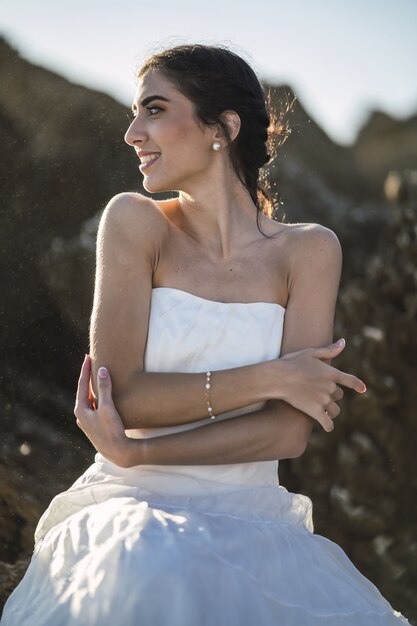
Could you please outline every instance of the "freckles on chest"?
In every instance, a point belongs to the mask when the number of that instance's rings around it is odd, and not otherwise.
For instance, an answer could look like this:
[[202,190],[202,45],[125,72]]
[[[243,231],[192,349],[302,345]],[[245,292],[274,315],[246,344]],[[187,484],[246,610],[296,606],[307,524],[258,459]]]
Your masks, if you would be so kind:
[[206,289],[214,292],[218,291],[219,286],[229,284],[229,289],[233,285],[238,289],[255,280],[257,278],[251,272],[247,265],[238,261],[233,261],[216,266],[203,258],[199,258],[195,255],[191,257],[176,255],[175,263],[170,267],[174,268],[175,274],[179,275],[193,286],[195,290],[201,291],[202,282]]

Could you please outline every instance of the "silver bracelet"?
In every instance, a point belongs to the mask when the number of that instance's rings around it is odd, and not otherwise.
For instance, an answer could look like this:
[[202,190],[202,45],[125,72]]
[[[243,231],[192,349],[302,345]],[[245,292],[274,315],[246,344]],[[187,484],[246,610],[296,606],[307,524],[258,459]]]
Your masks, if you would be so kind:
[[205,394],[207,402],[207,406],[210,419],[215,419],[216,417],[217,416],[213,414],[213,407],[211,406],[210,395],[211,381],[210,383],[211,371],[207,371],[206,373]]

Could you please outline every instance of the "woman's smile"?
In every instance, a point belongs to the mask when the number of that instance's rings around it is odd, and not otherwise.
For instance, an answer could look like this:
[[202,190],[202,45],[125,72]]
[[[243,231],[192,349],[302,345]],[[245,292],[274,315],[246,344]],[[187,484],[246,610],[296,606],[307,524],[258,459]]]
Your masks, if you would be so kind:
[[139,156],[139,157],[141,161],[141,166],[140,164],[139,169],[143,174],[143,172],[151,167],[159,157],[161,153],[154,153],[146,155],[142,156]]

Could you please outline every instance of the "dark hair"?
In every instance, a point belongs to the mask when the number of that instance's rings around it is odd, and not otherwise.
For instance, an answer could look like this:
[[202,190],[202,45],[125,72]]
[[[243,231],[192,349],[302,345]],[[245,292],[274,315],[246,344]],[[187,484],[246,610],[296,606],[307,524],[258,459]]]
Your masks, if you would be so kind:
[[[231,163],[239,179],[248,191],[257,208],[257,223],[259,231],[259,211],[272,218],[276,209],[274,202],[268,193],[269,185],[265,172],[260,172],[261,168],[272,161],[276,153],[276,145],[282,145],[290,132],[287,122],[283,124],[282,119],[289,109],[280,113],[278,121],[272,108],[270,94],[266,95],[262,86],[254,71],[247,62],[226,47],[198,44],[186,44],[164,50],[149,57],[137,72],[137,77],[141,78],[149,71],[158,70],[177,87],[179,91],[193,102],[197,119],[203,123],[208,125],[217,123],[221,126],[229,146]],[[227,110],[234,110],[241,118],[241,127],[238,136],[232,142],[227,125],[220,115]]]

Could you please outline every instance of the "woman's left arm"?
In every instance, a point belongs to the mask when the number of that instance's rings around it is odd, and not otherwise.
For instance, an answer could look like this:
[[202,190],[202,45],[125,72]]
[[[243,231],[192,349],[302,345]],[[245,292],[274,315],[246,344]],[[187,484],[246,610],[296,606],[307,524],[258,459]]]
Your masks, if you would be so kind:
[[[117,464],[126,467],[137,465],[182,465],[221,464],[276,460],[300,456],[304,451],[315,420],[283,401],[269,401],[263,409],[182,432],[148,439],[131,439],[125,435],[122,423],[112,402],[110,377],[97,382],[102,397],[101,408],[99,403],[98,420],[95,412],[88,408],[89,361],[87,356],[80,378],[76,409],[77,422],[95,447],[105,456]],[[340,244],[332,231],[317,225],[308,225],[297,239],[298,245],[292,244],[294,260],[290,281],[290,297],[285,319],[285,328],[282,346],[285,354],[307,347],[322,345],[332,340],[335,304],[341,269],[341,257]],[[333,393],[333,401],[340,400],[344,392],[337,386]]]
[[[97,408],[90,408],[87,396],[90,373],[90,358],[87,356],[83,364],[79,381],[76,406],[74,412],[77,417],[77,423],[97,450],[114,463],[122,467],[130,467],[138,465],[213,465],[275,460],[299,457],[304,451],[306,442],[315,422],[312,418],[283,402],[231,418],[177,433],[144,439],[134,439],[126,436],[123,423],[112,400],[111,379],[109,373],[106,378],[97,378],[97,384],[99,397]],[[339,389],[333,396],[334,401],[341,399],[343,392]],[[335,354],[341,350],[334,345],[330,348]]]
[[[96,408],[91,408],[88,396],[88,389],[91,371],[91,359],[87,355],[82,367],[78,385],[76,405],[74,411],[78,424],[96,449],[112,462],[123,467],[129,467],[137,465],[178,465],[225,464],[273,460],[296,457],[301,453],[299,425],[292,412],[296,410],[284,402],[278,416],[272,408],[265,408],[242,415],[177,433],[145,439],[134,439],[126,436],[123,423],[112,400],[111,379],[108,372],[106,378],[97,377],[98,403]],[[311,430],[314,421],[311,417],[304,416]]]

